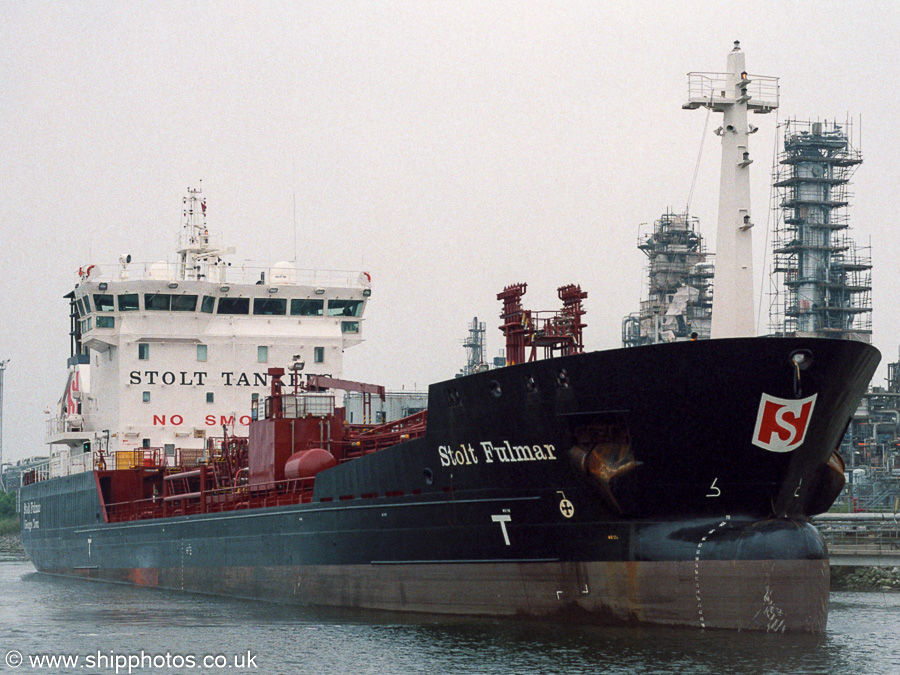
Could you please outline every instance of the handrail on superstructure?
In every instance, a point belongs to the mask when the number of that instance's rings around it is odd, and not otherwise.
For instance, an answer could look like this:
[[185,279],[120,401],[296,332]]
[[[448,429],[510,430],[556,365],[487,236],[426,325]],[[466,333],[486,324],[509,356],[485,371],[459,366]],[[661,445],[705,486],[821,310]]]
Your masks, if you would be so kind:
[[[76,283],[87,281],[95,282],[157,281],[163,282],[180,281],[179,272],[179,263],[161,262],[132,262],[124,266],[120,264],[93,264],[76,271]],[[298,269],[290,268],[291,281],[279,281],[277,285],[292,286],[345,286],[364,288],[369,285],[360,279],[366,278],[363,272],[350,270]],[[216,266],[214,275],[196,280],[216,283],[255,284],[260,281],[263,275],[268,276],[274,267],[261,261],[245,261],[239,264]],[[90,267],[90,273],[84,273]]]
[[[728,79],[729,73],[717,72],[688,72],[688,101],[682,108],[687,109],[694,109],[705,106],[715,107],[731,100],[728,94]],[[778,107],[780,91],[779,78],[775,77],[747,74],[743,81],[749,98],[747,102],[750,110],[759,113],[768,112]]]

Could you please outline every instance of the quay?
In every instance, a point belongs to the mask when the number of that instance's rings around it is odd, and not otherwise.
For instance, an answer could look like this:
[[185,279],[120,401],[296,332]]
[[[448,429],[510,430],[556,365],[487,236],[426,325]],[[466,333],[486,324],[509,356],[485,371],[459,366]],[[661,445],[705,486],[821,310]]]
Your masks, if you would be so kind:
[[900,567],[900,513],[826,513],[813,518],[813,523],[822,534],[827,543],[832,566]]

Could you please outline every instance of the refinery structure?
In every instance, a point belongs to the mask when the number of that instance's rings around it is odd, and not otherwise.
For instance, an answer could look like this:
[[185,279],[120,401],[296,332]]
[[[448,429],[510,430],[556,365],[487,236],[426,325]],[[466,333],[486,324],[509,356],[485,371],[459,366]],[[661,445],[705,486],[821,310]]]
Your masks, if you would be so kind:
[[[773,175],[773,187],[777,190],[773,205],[775,218],[770,299],[770,331],[776,335],[825,337],[872,342],[871,269],[870,248],[858,246],[849,233],[850,179],[864,158],[853,142],[852,122],[788,120],[782,124],[782,141]],[[900,509],[900,419],[900,362],[888,364],[887,387],[873,386],[864,397],[840,446],[848,481],[842,498],[848,510]]]
[[848,482],[841,498],[849,511],[887,510],[900,513],[900,419],[900,360],[888,364],[887,387],[874,386],[864,396],[841,445],[840,451],[845,461]]
[[850,178],[862,160],[861,153],[851,144],[850,124],[789,120],[783,124],[783,143],[774,177],[774,185],[778,192],[774,237],[771,318],[771,329],[775,334],[842,338],[871,342],[871,260],[869,249],[859,247],[847,234],[849,223]]
[[640,311],[624,318],[622,326],[622,339],[624,347],[687,340],[695,333],[700,338],[709,338],[712,312],[712,286],[714,266],[702,236],[698,230],[698,219],[686,213],[679,214],[667,212],[653,223],[651,231],[639,234],[638,247],[647,257],[648,292],[640,304]]

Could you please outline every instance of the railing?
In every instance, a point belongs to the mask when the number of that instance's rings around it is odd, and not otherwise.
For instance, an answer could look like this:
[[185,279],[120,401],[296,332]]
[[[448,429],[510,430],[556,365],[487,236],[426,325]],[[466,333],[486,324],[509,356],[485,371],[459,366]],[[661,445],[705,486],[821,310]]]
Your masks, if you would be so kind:
[[881,562],[886,565],[895,565],[900,557],[900,514],[892,513],[828,513],[815,517],[812,521],[822,534],[828,544],[829,553],[833,564],[877,565]]
[[399,420],[383,425],[350,425],[349,432],[340,445],[344,448],[342,461],[347,461],[424,435],[426,428],[428,411],[424,410]]
[[[335,398],[333,394],[306,393],[304,394],[284,394],[280,396],[281,416],[287,419],[303,418],[308,416],[319,417],[328,417],[334,414],[335,406]],[[273,418],[273,398],[266,396],[264,413],[266,418]]]
[[119,470],[141,468],[151,468],[162,469],[179,466],[188,467],[197,466],[207,451],[201,448],[176,448],[173,454],[167,454],[163,448],[155,447],[101,453],[97,451],[84,453],[64,451],[22,472],[21,485],[27,485],[45,480],[97,470]]
[[43,462],[21,473],[21,485],[23,486],[46,480],[49,478],[49,462]]
[[[728,83],[729,73],[703,72],[690,72],[688,76],[688,102],[711,103],[734,102],[735,90],[729,90]],[[779,94],[779,79],[774,77],[754,75],[748,75],[747,93],[750,97],[750,107],[774,108],[778,106]]]
[[[189,493],[166,495],[157,495],[146,499],[107,504],[106,513],[108,522],[122,522],[208,513],[216,513],[258,508],[298,504],[312,501],[314,478],[303,478],[252,485],[244,485],[214,489],[193,491]],[[170,476],[174,481],[199,477],[199,469],[194,476],[176,475]]]
[[53,457],[49,460],[51,476],[60,476],[77,474],[92,470],[94,466],[94,460],[93,453],[83,453],[65,457]]
[[164,468],[172,466],[183,466],[186,458],[192,464],[196,464],[203,451],[202,449],[194,450],[175,449],[174,453],[169,456],[163,448],[143,448],[115,451],[111,462],[109,455],[104,457],[98,468],[103,469],[113,469],[117,470],[139,468]]
[[56,434],[65,433],[69,431],[67,427],[65,416],[57,416],[46,420],[46,436],[49,437]]
[[[220,283],[255,284],[264,276],[267,283],[299,285],[368,287],[368,279],[363,272],[347,270],[317,270],[286,268],[278,268],[260,261],[245,260],[236,264],[204,265],[205,274],[200,274],[199,280]],[[112,281],[141,280],[180,281],[182,277],[179,263],[157,262],[133,262],[126,265],[118,264],[103,264],[84,266],[76,276],[76,282],[89,281]],[[195,274],[189,278],[198,279]]]
[[90,452],[71,454],[67,451],[53,456],[21,473],[21,485],[27,485],[54,478],[83,473],[94,469],[99,459],[99,454]]

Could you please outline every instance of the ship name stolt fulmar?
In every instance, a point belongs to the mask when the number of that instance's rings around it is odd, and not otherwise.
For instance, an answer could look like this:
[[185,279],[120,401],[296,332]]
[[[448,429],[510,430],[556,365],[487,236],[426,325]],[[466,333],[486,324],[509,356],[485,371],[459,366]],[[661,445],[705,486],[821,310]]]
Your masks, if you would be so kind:
[[[476,616],[531,617],[580,622],[644,623],[770,631],[823,631],[827,619],[829,575],[827,548],[808,518],[829,508],[843,485],[843,466],[835,450],[881,356],[872,346],[846,339],[733,337],[746,329],[747,312],[718,311],[714,339],[584,353],[581,338],[584,293],[576,286],[561,287],[562,311],[544,320],[522,308],[523,284],[499,293],[510,365],[430,385],[427,409],[397,420],[349,420],[334,391],[358,392],[367,413],[384,388],[341,379],[343,349],[361,342],[363,310],[371,294],[369,275],[306,275],[284,263],[253,280],[236,280],[209,238],[202,193],[190,191],[185,203],[182,245],[175,270],[156,262],[141,276],[127,257],[112,272],[85,267],[70,298],[73,336],[68,381],[47,441],[68,446],[22,479],[23,545],[39,572],[165,588],[303,604]],[[725,114],[716,293],[718,307],[745,308],[750,237],[746,110],[770,111],[778,101],[764,96],[773,79],[748,76],[736,46],[724,75],[692,74],[690,107],[706,106]],[[181,375],[196,372],[247,374],[245,387],[213,377],[181,383]],[[293,364],[288,373],[267,363]]]

